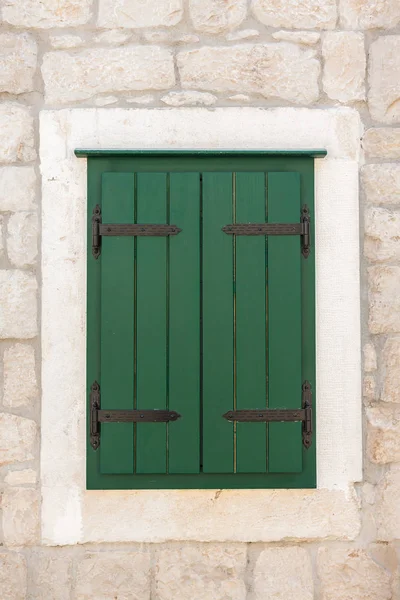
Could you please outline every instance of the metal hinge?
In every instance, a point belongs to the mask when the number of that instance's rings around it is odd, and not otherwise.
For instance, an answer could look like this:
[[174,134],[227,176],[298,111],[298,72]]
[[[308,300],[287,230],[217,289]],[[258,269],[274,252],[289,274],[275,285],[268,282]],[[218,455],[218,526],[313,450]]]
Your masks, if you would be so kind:
[[311,446],[312,440],[312,396],[311,385],[309,381],[305,381],[302,385],[302,409],[263,409],[239,410],[229,411],[222,416],[229,421],[246,422],[302,422],[302,436],[303,444],[307,450]]
[[269,236],[274,235],[278,236],[287,235],[300,235],[302,244],[302,253],[304,258],[308,258],[310,251],[310,214],[307,205],[304,205],[302,209],[299,223],[253,223],[231,224],[223,227],[222,231],[229,235],[239,235],[250,236],[265,235]]
[[161,224],[102,224],[102,218],[100,205],[96,205],[92,214],[92,254],[96,260],[101,252],[101,236],[167,236],[179,234],[182,230],[175,225]]
[[145,422],[150,423],[176,421],[181,415],[175,411],[163,410],[164,409],[144,410],[100,410],[100,386],[96,380],[91,386],[90,401],[90,443],[93,449],[97,450],[100,444],[100,423],[110,422],[117,423],[125,423],[129,422],[134,423]]

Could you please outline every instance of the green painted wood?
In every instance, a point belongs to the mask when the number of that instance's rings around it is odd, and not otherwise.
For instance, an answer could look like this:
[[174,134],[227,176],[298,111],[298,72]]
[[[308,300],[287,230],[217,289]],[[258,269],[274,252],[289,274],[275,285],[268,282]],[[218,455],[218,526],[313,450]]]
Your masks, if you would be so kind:
[[[267,407],[266,373],[266,241],[264,236],[236,236],[236,409],[251,409]],[[266,464],[267,450],[266,446],[267,436],[266,423],[237,423],[236,438],[236,469],[238,473],[259,473],[266,472]],[[236,223],[266,223],[266,173],[236,173]]]
[[234,469],[234,441],[233,424],[221,417],[225,412],[232,409],[234,400],[233,371],[233,236],[228,236],[220,230],[223,226],[232,222],[233,214],[232,173],[204,173],[202,190],[203,238],[202,256],[203,262],[203,447],[203,473],[232,473]]
[[[269,384],[268,395],[270,408],[301,408],[302,362],[301,346],[302,342],[301,313],[302,308],[301,287],[301,248],[299,236],[269,236],[268,241],[268,378]],[[269,423],[268,449],[269,455],[268,469],[271,473],[280,472],[300,472],[302,468],[302,460],[303,450],[301,434],[301,423]],[[300,174],[295,172],[289,173],[268,173],[268,222],[272,223],[299,222],[301,206],[300,181]]]
[[145,156],[149,156],[153,157],[168,156],[178,157],[185,156],[191,156],[195,157],[204,156],[228,157],[241,155],[245,157],[263,156],[304,157],[323,157],[327,155],[327,149],[295,150],[251,150],[247,151],[239,150],[147,150],[129,149],[125,150],[119,149],[75,149],[75,155],[78,157],[98,157]]
[[[133,296],[134,274],[134,239],[127,237],[103,237],[101,255],[99,259],[101,267],[101,407],[105,409],[132,409],[134,401],[133,342],[134,314]],[[100,462],[101,472],[105,474],[126,473],[134,473],[134,428],[132,423],[103,423],[101,427]],[[102,192],[101,205],[103,222],[112,223],[132,223],[134,218],[134,175],[130,173],[104,173],[102,179]]]
[[[137,343],[137,409],[165,409],[167,405],[167,250],[168,237],[137,237],[137,322],[136,327]],[[164,224],[168,222],[167,173],[138,173],[137,178],[137,223],[145,223]],[[167,432],[165,423],[137,423],[136,438],[136,473],[165,473],[167,469]]]
[[200,225],[200,177],[198,173],[175,173],[170,175],[170,223],[178,225],[182,230],[179,235],[170,237],[169,255],[170,259],[169,272],[169,408],[181,414],[180,420],[168,424],[168,451],[169,473],[198,473],[200,469]]

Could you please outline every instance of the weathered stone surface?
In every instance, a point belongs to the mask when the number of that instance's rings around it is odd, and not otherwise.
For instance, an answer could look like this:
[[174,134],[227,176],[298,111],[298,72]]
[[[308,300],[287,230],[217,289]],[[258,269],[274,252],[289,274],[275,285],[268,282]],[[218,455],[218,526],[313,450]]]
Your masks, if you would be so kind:
[[365,375],[363,379],[363,397],[364,401],[373,401],[377,399],[377,394],[376,381],[374,376],[370,375]]
[[389,541],[400,538],[400,504],[399,500],[400,494],[400,465],[392,465],[384,474],[378,483],[376,493],[375,516],[377,528],[377,541]]
[[3,403],[5,406],[13,408],[23,406],[31,406],[38,395],[38,390],[35,369],[35,356],[33,347],[26,344],[16,344],[4,350],[4,388]]
[[1,132],[0,145],[0,162],[7,163],[23,161],[30,161],[35,159],[36,155],[34,147],[33,119],[28,108],[16,103],[7,102],[0,105],[0,128]]
[[24,556],[20,554],[8,552],[8,553],[0,553],[0,580],[1,600],[25,600],[27,591],[27,571],[26,562]]
[[146,41],[150,43],[165,44],[173,44],[177,45],[184,44],[191,44],[199,42],[200,38],[196,35],[190,34],[182,34],[181,32],[171,29],[173,30],[160,30],[146,31],[142,33],[143,37]]
[[400,267],[390,266],[373,266],[368,269],[369,293],[369,326],[370,332],[374,334],[385,333],[395,333],[400,332]]
[[29,600],[70,600],[71,596],[71,586],[73,578],[72,570],[73,568],[73,563],[71,555],[63,549],[52,548],[51,550],[40,550],[34,553],[30,558],[31,578],[29,589]]
[[18,27],[48,28],[57,27],[71,27],[84,24],[91,18],[91,8],[93,0],[57,0],[57,3],[53,0],[4,0],[3,5],[2,17],[5,22]]
[[381,401],[388,402],[400,403],[400,338],[396,337],[386,339],[386,341],[382,353],[382,367],[383,383],[381,397]]
[[157,0],[150,2],[143,2],[143,0],[100,0],[98,26],[103,27],[120,27],[131,28],[154,27],[167,27],[175,25],[182,19],[183,11],[182,0]]
[[291,29],[311,29],[315,28],[328,29],[334,29],[337,18],[336,2],[333,0],[301,0],[289,3],[285,0],[253,0],[252,7],[254,15],[264,24],[271,27],[285,27]]
[[381,404],[367,409],[367,449],[369,458],[372,462],[382,464],[400,461],[400,407],[393,405]]
[[362,180],[367,202],[373,204],[396,204],[400,203],[400,164],[392,163],[385,164],[376,164],[364,166],[362,170]]
[[322,46],[322,52],[324,60],[323,85],[325,91],[329,98],[337,100],[344,103],[365,99],[365,78],[366,60],[363,34],[352,32],[329,32],[324,35]]
[[154,96],[150,95],[141,95],[143,96],[138,96],[130,98],[126,98],[126,102],[129,103],[133,103],[142,105],[146,105],[151,103],[154,102]]
[[217,97],[209,93],[198,92],[194,91],[190,91],[186,92],[184,91],[182,92],[171,92],[161,98],[161,101],[166,104],[172,106],[179,106],[188,105],[192,106],[197,105],[201,105],[210,106],[216,103]]
[[378,262],[396,260],[400,260],[400,212],[391,211],[384,208],[376,207],[367,208],[365,215],[365,235],[364,254],[371,262]]
[[300,600],[313,600],[314,596],[313,589],[313,579],[311,561],[306,550],[299,547],[281,547],[273,546],[262,551],[259,556],[255,565],[253,586],[254,594],[249,596],[249,600]]
[[109,105],[118,102],[118,97],[114,96],[108,96],[104,97],[100,97],[95,99],[94,102],[95,105],[100,107]]
[[58,35],[54,36],[49,36],[50,43],[54,49],[65,49],[74,48],[84,45],[85,41],[81,36],[71,35]]
[[243,40],[246,39],[258,37],[261,33],[257,30],[251,29],[246,29],[244,30],[231,32],[226,35],[226,40],[229,41]]
[[320,39],[320,33],[315,32],[299,31],[283,31],[276,32],[272,34],[273,38],[280,41],[285,41],[293,43],[299,43],[305,45],[315,45]]
[[106,31],[101,33],[94,38],[94,42],[101,44],[105,44],[118,45],[122,44],[128,41],[132,37],[132,33],[121,30],[112,30]]
[[45,54],[43,59],[42,72],[45,84],[46,98],[47,103],[62,103],[83,100],[100,93],[153,89],[163,89],[172,87],[175,83],[175,77],[172,53],[166,49],[155,46],[129,46],[113,49],[97,48],[73,54],[66,52],[53,52]]
[[38,543],[40,526],[39,511],[39,492],[30,488],[17,488],[9,487],[3,492],[2,505],[2,525],[5,544],[9,546],[14,546],[33,545]]
[[35,485],[37,481],[37,472],[32,469],[24,469],[20,470],[9,471],[5,477],[5,483],[11,486],[31,485]]
[[36,261],[38,250],[38,218],[36,212],[18,212],[9,217],[7,229],[7,249],[9,258],[12,264],[17,267],[22,267],[34,265]]
[[302,104],[310,104],[319,98],[318,79],[320,68],[319,62],[315,59],[313,50],[302,50],[293,44],[283,43],[257,45],[247,44],[225,47],[207,47],[178,54],[177,60],[183,87],[194,88],[212,91],[251,92],[259,93],[267,97],[276,97]]
[[189,5],[190,16],[194,25],[195,29],[206,33],[217,34],[231,30],[239,26],[246,17],[247,9],[247,0],[190,0]]
[[246,546],[242,544],[195,544],[190,543],[179,546],[174,545],[158,550],[155,571],[155,600],[223,600],[246,600],[246,590],[243,578],[246,566]]
[[36,440],[37,427],[34,421],[18,416],[4,413],[0,413],[0,466],[17,462],[21,462],[33,459]]
[[398,0],[384,0],[383,2],[379,0],[340,0],[339,4],[341,23],[344,28],[351,29],[368,29],[379,28],[388,29],[396,26],[400,21],[400,6]]
[[36,43],[32,37],[26,34],[18,34],[4,33],[0,35],[0,92],[7,92],[13,94],[18,94],[31,91],[34,89],[33,79],[37,62],[37,47]]
[[20,211],[28,211],[35,208],[35,199],[36,175],[33,167],[0,167],[0,211],[9,211],[13,212]]
[[246,103],[251,101],[251,97],[247,95],[243,94],[237,94],[229,97],[229,100],[241,103],[244,102]]
[[391,159],[400,159],[400,128],[370,128],[365,133],[362,143],[366,156],[370,158]]
[[[369,91],[368,100],[369,108],[372,118],[378,121],[386,123],[400,123],[400,35],[394,36],[381,36],[371,44],[369,54]],[[400,3],[397,2],[398,8],[400,13]]]
[[150,554],[139,550],[135,552],[110,552],[88,553],[79,564],[76,585],[76,600],[109,600],[114,597],[120,600],[150,600]]
[[317,561],[321,588],[321,600],[377,600],[391,600],[390,573],[384,568],[373,560],[364,550],[351,547],[333,548],[328,546],[319,549]]
[[32,275],[21,271],[13,270],[0,270],[0,304],[3,308],[0,312],[0,339],[13,338],[28,339],[37,336],[37,285],[36,278]]
[[377,357],[375,348],[372,343],[369,342],[364,345],[363,349],[364,359],[364,368],[365,372],[374,372],[377,368]]

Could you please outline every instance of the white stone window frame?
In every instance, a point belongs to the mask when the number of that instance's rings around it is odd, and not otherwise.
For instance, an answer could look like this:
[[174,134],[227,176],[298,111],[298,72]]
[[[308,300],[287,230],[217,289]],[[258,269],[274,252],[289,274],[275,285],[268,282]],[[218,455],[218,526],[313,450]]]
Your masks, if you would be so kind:
[[[42,400],[41,447],[42,544],[59,545],[96,542],[160,542],[168,540],[229,541],[249,542],[330,538],[355,539],[361,526],[354,484],[362,479],[359,233],[358,172],[360,160],[361,123],[357,111],[348,108],[320,109],[290,108],[267,109],[259,108],[72,109],[43,111],[40,116],[42,192]],[[76,148],[107,149],[175,149],[302,150],[324,148],[329,152],[324,159],[315,159],[316,239],[317,418],[317,490],[169,490],[87,491],[85,485],[86,453],[85,407],[86,369],[86,160],[73,155]]]

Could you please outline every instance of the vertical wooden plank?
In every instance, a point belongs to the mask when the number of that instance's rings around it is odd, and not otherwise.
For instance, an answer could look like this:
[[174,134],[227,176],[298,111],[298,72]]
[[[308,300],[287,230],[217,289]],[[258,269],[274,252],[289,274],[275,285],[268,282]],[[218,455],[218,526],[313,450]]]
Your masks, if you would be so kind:
[[[101,407],[105,409],[132,409],[134,401],[133,345],[134,336],[134,239],[129,237],[106,237],[102,237],[101,265]],[[103,474],[134,473],[134,429],[132,423],[102,423],[101,428],[100,461],[100,469]],[[102,223],[134,223],[134,175],[130,173],[104,173],[102,177]]]
[[[302,363],[301,347],[301,241],[299,236],[269,236],[268,241],[268,287],[269,387],[269,408],[301,408]],[[303,451],[301,433],[301,423],[270,423],[268,445],[269,455],[268,470],[273,473],[284,472],[301,472]],[[299,222],[301,206],[300,197],[300,174],[295,172],[268,173],[268,223]]]
[[234,445],[233,424],[222,418],[223,414],[233,408],[234,393],[233,384],[233,237],[221,231],[222,226],[233,223],[232,173],[215,173],[209,172],[203,174],[203,245],[202,249],[203,267],[203,472],[208,473],[232,473],[234,469]]
[[[137,237],[137,409],[165,409],[167,405],[167,249],[168,237]],[[167,173],[137,173],[137,223],[167,224]],[[165,473],[167,464],[166,441],[166,423],[138,423],[136,431],[136,473]]]
[[[266,408],[267,403],[266,376],[266,241],[264,236],[236,236],[236,243],[236,409]],[[259,473],[266,472],[267,451],[266,446],[267,436],[266,423],[237,423],[236,437],[237,473]],[[266,173],[244,173],[236,174],[236,223],[264,223],[266,219]]]
[[199,173],[170,173],[170,222],[179,226],[182,230],[179,235],[170,237],[169,298],[169,408],[180,413],[182,417],[177,421],[168,424],[168,455],[169,473],[198,473],[200,469],[200,178]]

